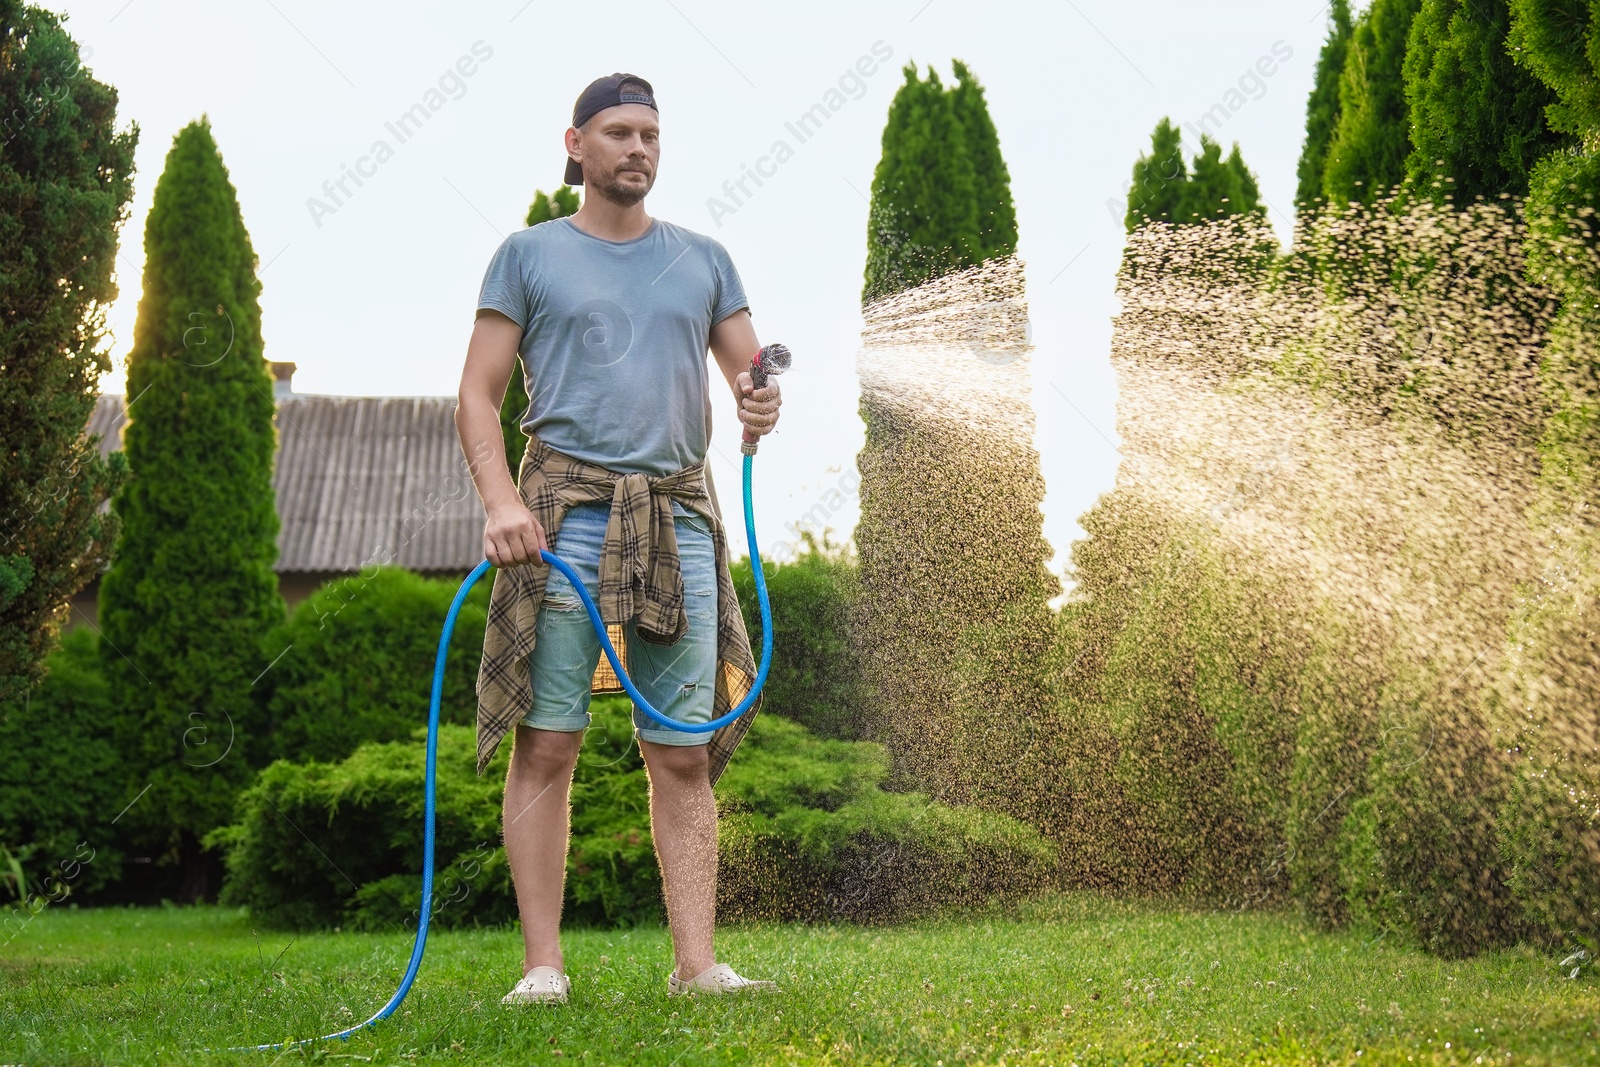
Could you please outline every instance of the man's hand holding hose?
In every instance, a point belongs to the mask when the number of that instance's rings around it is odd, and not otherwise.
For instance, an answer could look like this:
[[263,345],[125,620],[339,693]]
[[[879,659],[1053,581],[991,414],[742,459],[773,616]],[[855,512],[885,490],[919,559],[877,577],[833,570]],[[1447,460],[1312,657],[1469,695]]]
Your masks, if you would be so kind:
[[499,504],[487,512],[485,531],[485,553],[491,564],[498,568],[524,564],[541,559],[540,552],[550,550],[546,535],[541,525],[520,498]]

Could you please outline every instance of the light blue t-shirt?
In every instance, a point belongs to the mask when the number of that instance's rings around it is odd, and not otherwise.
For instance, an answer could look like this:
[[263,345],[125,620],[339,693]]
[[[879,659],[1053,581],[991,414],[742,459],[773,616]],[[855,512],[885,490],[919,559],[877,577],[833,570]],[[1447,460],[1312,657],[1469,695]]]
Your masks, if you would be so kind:
[[530,403],[522,427],[555,449],[619,472],[663,476],[703,460],[709,447],[711,407],[707,353],[711,327],[748,304],[741,281],[725,247],[714,239],[657,218],[641,237],[619,243],[590,235],[564,216],[511,233],[497,249],[484,276],[477,307],[500,311],[523,328],[519,349]]

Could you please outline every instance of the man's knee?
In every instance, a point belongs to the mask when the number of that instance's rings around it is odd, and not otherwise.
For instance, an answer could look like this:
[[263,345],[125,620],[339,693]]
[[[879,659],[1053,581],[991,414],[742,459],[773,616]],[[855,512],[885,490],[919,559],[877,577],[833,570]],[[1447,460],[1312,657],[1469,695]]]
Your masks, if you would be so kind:
[[660,777],[688,783],[696,783],[709,780],[709,746],[704,744],[683,746],[662,744],[641,740],[640,748],[652,781]]
[[585,731],[559,731],[534,728],[518,723],[515,728],[511,762],[515,771],[534,774],[540,777],[570,775],[575,767]]

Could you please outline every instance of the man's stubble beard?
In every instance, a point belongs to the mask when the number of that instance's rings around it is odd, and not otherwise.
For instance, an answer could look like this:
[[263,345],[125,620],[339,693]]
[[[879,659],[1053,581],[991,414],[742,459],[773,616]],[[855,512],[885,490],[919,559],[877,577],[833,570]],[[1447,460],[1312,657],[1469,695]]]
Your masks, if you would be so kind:
[[626,184],[617,176],[622,172],[616,172],[606,181],[595,185],[594,190],[608,200],[624,207],[630,207],[642,201],[654,187],[654,172],[646,172],[646,184],[642,187]]

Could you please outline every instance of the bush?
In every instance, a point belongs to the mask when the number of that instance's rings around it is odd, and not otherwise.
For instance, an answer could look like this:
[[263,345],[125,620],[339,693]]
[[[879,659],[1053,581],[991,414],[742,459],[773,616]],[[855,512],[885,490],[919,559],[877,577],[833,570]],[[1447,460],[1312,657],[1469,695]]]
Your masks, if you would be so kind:
[[1487,727],[1473,709],[1423,705],[1416,713],[1388,728],[1371,772],[1377,848],[1384,887],[1408,930],[1427,951],[1448,957],[1465,957],[1514,941],[1519,932],[1514,921],[1504,865],[1497,849],[1495,815],[1506,793],[1507,778],[1496,757]]
[[[327,583],[310,596],[268,637],[268,649],[288,649],[262,680],[269,729],[256,740],[252,754],[258,766],[274,759],[323,762],[343,759],[364,742],[408,739],[427,718],[437,644],[446,615],[460,583],[453,579],[429,579],[398,567],[381,567]],[[448,656],[441,712],[444,722],[472,724],[476,713],[476,678],[485,630],[490,583],[484,579],[475,586],[459,614]]]
[[[861,736],[861,676],[849,638],[850,611],[859,591],[857,566],[844,547],[816,538],[809,529],[801,534],[803,548],[791,562],[764,565],[774,629],[774,648],[761,713],[775,712],[826,737],[855,739]],[[751,560],[746,556],[732,563],[730,570],[758,664],[763,634]]]
[[799,724],[759,715],[722,780],[721,862],[718,879],[719,914],[747,920],[884,922],[934,913],[951,904],[980,904],[991,896],[1012,897],[1039,886],[1056,860],[1056,849],[1030,826],[1004,815],[930,802],[922,793],[887,793],[880,786],[889,776],[889,752],[882,744],[820,738]]
[[1594,681],[1600,674],[1600,613],[1595,607],[1600,571],[1597,561],[1600,539],[1574,545],[1566,581],[1549,581],[1513,631],[1519,653],[1511,691],[1519,712],[1510,786],[1498,819],[1499,849],[1506,863],[1519,916],[1540,934],[1568,945],[1583,944],[1593,949],[1600,938],[1600,700]]
[[[132,797],[125,790],[120,758],[110,742],[112,707],[110,689],[100,670],[97,635],[87,627],[68,631],[46,662],[47,676],[29,692],[0,709],[0,797],[0,846],[19,864],[2,884],[19,899],[33,892],[58,896],[57,884],[65,884],[72,893],[91,893],[119,877],[122,858],[111,822]],[[15,885],[15,869],[22,871],[22,884]]]
[[[395,742],[368,742],[340,763],[275,761],[238,797],[237,822],[207,835],[207,847],[225,847],[227,876],[221,898],[224,903],[247,905],[264,924],[293,928],[314,928],[344,924],[363,925],[355,899],[359,891],[395,873],[418,870],[423,847],[424,745],[411,739]],[[491,833],[499,812],[500,783],[493,774],[480,778],[473,773],[475,745],[471,728],[451,724],[440,728],[436,833],[436,870],[444,871]],[[503,776],[506,748],[493,768]],[[368,888],[368,893],[388,900],[388,890]]]
[[[880,745],[823,739],[781,717],[758,714],[719,786],[721,859],[718,906],[725,918],[885,918],[948,902],[966,893],[1009,892],[1028,886],[1053,857],[1051,847],[1020,822],[928,804],[918,795],[885,794],[878,786],[887,774],[887,753]],[[224,901],[247,905],[263,923],[294,928],[407,926],[415,920],[422,846],[423,746],[417,739],[364,744],[340,764],[274,762],[240,798],[237,822],[211,835],[207,844],[227,850]],[[570,925],[621,926],[664,921],[657,863],[649,830],[645,773],[633,744],[626,698],[595,697],[595,718],[575,775],[563,918]],[[439,924],[499,923],[516,917],[515,900],[499,837],[502,789],[509,749],[504,747],[483,779],[473,775],[473,730],[451,724],[440,729],[436,897]]]
[[[628,699],[615,695],[595,698],[593,727],[586,735],[571,788],[571,828],[563,905],[563,922],[575,926],[625,926],[665,921],[658,869],[650,833],[646,775],[632,733]],[[472,798],[470,810],[453,805],[461,822],[472,825],[471,841],[449,866],[436,870],[433,920],[445,926],[510,922],[517,917],[513,885],[501,840],[502,786],[511,747],[507,744],[481,780],[475,777],[462,795]],[[349,923],[358,928],[413,927],[417,919],[420,885],[415,860],[393,873],[360,887],[349,909]],[[474,749],[463,745],[459,754],[459,767],[470,768]],[[421,849],[421,806],[415,810],[417,853]],[[408,788],[421,795],[421,775]],[[441,797],[450,786],[441,772]]]
[[1118,784],[1130,807],[1116,847],[1127,855],[1131,885],[1136,891],[1212,899],[1233,906],[1276,902],[1285,894],[1283,828],[1287,777],[1292,762],[1294,721],[1279,705],[1297,656],[1297,642],[1281,624],[1283,597],[1272,598],[1262,582],[1236,570],[1200,524],[1176,533],[1160,554],[1106,660],[1100,692],[1119,742]]

